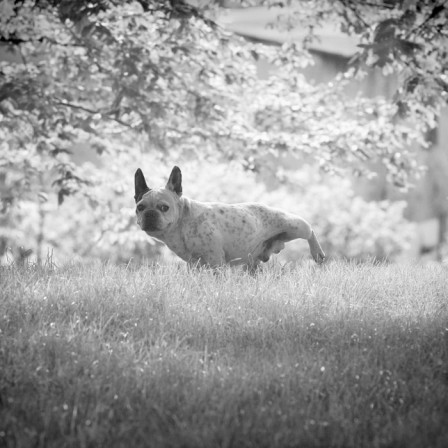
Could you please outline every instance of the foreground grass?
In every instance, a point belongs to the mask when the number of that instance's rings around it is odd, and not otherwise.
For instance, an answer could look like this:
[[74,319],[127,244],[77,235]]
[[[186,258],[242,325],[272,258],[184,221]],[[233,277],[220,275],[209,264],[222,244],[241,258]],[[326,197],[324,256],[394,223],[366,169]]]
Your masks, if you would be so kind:
[[108,265],[73,266],[61,269],[3,268],[0,272],[0,446],[29,447],[141,447],[444,447],[448,446],[448,272],[441,267],[382,266],[335,263],[316,269],[308,265],[293,270],[275,267],[253,278],[229,269],[216,275],[210,272],[189,272],[183,267],[116,267]]

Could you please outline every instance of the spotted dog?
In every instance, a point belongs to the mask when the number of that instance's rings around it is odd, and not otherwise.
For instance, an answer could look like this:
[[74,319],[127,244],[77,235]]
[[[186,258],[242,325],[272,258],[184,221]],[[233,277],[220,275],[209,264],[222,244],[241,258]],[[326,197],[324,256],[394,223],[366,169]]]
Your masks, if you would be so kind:
[[199,202],[182,196],[182,171],[176,166],[172,170],[165,188],[148,188],[142,169],[137,169],[135,176],[135,195],[137,222],[143,231],[166,244],[180,258],[193,265],[216,267],[224,265],[242,265],[253,273],[261,262],[267,262],[272,254],[277,254],[284,248],[286,242],[299,238],[307,240],[314,260],[318,263],[324,262],[325,255],[310,224],[299,216],[257,203],[246,203],[230,204],[215,202]]

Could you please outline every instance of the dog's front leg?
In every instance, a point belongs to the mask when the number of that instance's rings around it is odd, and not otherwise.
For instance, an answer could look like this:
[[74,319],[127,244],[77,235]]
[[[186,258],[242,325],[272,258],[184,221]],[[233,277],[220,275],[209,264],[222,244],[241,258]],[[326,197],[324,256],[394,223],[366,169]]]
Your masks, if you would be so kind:
[[225,254],[223,249],[219,247],[209,248],[206,250],[201,251],[200,256],[196,256],[189,261],[188,263],[191,267],[202,268],[204,267],[214,269],[221,267],[226,264]]

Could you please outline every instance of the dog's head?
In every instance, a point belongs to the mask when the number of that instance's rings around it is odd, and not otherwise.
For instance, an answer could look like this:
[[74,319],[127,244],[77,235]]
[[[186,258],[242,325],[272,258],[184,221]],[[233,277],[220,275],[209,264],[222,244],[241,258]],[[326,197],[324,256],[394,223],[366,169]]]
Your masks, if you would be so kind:
[[140,168],[135,172],[135,196],[137,221],[143,231],[155,237],[161,236],[175,225],[179,219],[180,215],[182,188],[182,176],[181,171],[176,165],[172,170],[167,184],[165,188],[151,189],[147,186],[144,175]]

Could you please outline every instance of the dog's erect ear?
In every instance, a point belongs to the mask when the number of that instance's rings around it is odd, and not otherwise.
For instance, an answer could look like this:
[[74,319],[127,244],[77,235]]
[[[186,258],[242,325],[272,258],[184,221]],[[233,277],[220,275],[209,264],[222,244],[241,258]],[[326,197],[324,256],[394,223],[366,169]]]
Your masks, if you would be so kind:
[[182,194],[182,177],[181,170],[176,166],[174,166],[170,175],[166,188],[174,192],[179,196],[183,195]]
[[150,190],[147,185],[144,177],[143,173],[139,167],[135,173],[135,193],[134,198],[136,203],[140,201],[141,200],[143,195]]

